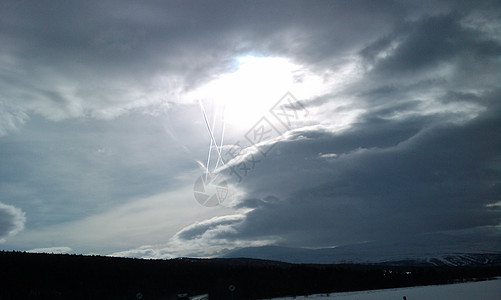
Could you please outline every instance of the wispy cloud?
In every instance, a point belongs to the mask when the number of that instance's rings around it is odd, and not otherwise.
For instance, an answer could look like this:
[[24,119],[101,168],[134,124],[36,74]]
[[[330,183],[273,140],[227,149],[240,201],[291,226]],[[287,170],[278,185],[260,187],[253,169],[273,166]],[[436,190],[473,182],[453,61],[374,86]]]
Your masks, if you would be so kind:
[[24,225],[26,221],[25,213],[20,209],[11,205],[8,205],[0,202],[0,243],[5,241],[7,237],[15,235],[24,229]]

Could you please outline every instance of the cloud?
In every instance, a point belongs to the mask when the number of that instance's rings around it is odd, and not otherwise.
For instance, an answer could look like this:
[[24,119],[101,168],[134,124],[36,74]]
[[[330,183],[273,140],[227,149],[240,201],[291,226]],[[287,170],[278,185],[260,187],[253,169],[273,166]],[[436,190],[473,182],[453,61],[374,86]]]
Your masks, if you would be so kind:
[[[340,130],[326,121],[321,125],[299,128],[261,144],[260,148],[273,145],[273,149],[238,185],[247,195],[236,207],[248,209],[243,220],[227,229],[217,237],[238,242],[266,240],[276,244],[295,246],[330,246],[362,241],[398,238],[433,232],[472,230],[481,234],[481,228],[494,228],[500,224],[501,216],[495,205],[499,200],[501,170],[499,166],[501,147],[498,129],[500,125],[499,84],[492,80],[500,73],[491,68],[480,72],[479,67],[491,64],[499,66],[500,43],[494,36],[486,34],[481,27],[465,26],[466,15],[449,13],[430,17],[423,17],[404,24],[359,52],[362,64],[373,64],[361,72],[359,78],[348,85],[337,94],[325,95],[306,103],[319,120],[335,119],[339,113],[356,114],[356,119]],[[249,150],[240,158],[250,166],[260,151]],[[344,97],[353,98],[352,105],[341,109],[332,104]],[[467,81],[466,69],[481,77]],[[225,175],[231,178],[231,172],[227,169]],[[471,57],[475,57],[475,64],[471,64]]]
[[0,202],[0,242],[5,242],[6,238],[15,235],[24,229],[24,225],[26,218],[24,212],[18,208],[11,205],[8,205]]
[[228,238],[227,235],[236,233],[233,225],[241,223],[245,217],[243,214],[234,214],[232,215],[217,216],[203,221],[193,223],[185,227],[179,231],[164,244],[148,245],[123,251],[113,252],[109,256],[148,258],[159,258],[164,259],[176,257],[213,257],[225,253],[230,249],[241,247],[261,246],[274,242],[271,240],[236,240],[232,238]]
[[[495,113],[486,113],[465,123],[439,122],[434,117],[424,116],[401,120],[386,120],[368,116],[344,132],[331,132],[329,127],[315,126],[293,130],[279,140],[275,140],[273,149],[252,172],[237,187],[247,194],[234,206],[241,214],[217,217],[192,224],[179,231],[166,246],[150,246],[148,251],[168,251],[170,255],[214,256],[234,248],[271,244],[307,247],[324,247],[366,241],[406,239],[428,233],[447,232],[466,237],[474,237],[485,244],[501,222],[501,212],[498,207],[500,187],[499,151],[501,147],[497,131],[501,121]],[[437,122],[430,126],[430,119]]]
[[[498,131],[501,121],[493,110],[464,123],[442,122],[434,117],[424,116],[396,120],[379,118],[369,114],[355,126],[341,133],[333,133],[319,127],[294,131],[288,139],[276,142],[273,152],[241,183],[247,192],[247,199],[240,203],[239,207],[252,209],[239,224],[235,224],[223,237],[228,238],[254,240],[281,237],[275,242],[297,246],[328,246],[359,241],[395,238],[423,233],[469,229],[487,226],[497,226],[501,219],[500,211],[490,207],[499,200],[501,170],[499,164],[501,146]],[[439,114],[441,120],[445,115]]]
[[418,20],[412,23],[406,23],[388,36],[381,38],[361,51],[362,57],[368,62],[372,62],[377,71],[389,74],[397,74],[401,77],[402,72],[418,72],[425,68],[435,67],[439,64],[455,60],[459,56],[481,57],[483,59],[495,59],[501,52],[501,45],[492,40],[492,36],[485,33],[476,28],[469,28],[461,24],[462,19],[460,15],[456,13],[427,17]]
[[41,248],[37,248],[31,249],[25,252],[32,253],[45,253],[60,254],[64,254],[72,252],[72,249],[69,247],[62,246],[60,247],[55,247]]
[[168,249],[158,249],[158,247],[146,245],[135,249],[128,250],[115,252],[107,256],[116,257],[130,257],[134,258],[153,259],[168,259],[177,257],[168,252]]
[[[335,2],[330,4],[319,2],[306,7],[304,2],[273,3],[263,2],[214,2],[207,6],[188,1],[180,5],[172,2],[158,3],[137,3],[130,1],[89,1],[85,3],[29,2],[3,5],[2,32],[0,42],[5,45],[0,52],[0,98],[21,113],[40,115],[51,120],[86,117],[111,119],[134,110],[145,111],[158,110],[172,102],[184,103],[183,93],[224,73],[235,70],[238,56],[247,55],[286,56],[303,63],[314,64],[336,60],[335,55],[346,51],[378,31],[386,29],[390,21],[399,19],[404,8],[389,1],[374,6],[370,2],[350,3]],[[0,131],[7,132],[23,123],[2,124]],[[363,27],[355,37],[346,27]],[[373,17],[369,22],[362,14],[370,12]]]
[[[137,245],[165,244],[181,229],[191,224],[194,219],[209,219],[216,216],[226,214],[229,209],[217,208],[210,210],[200,206],[193,198],[191,185],[178,190],[142,197],[138,197],[113,206],[106,210],[69,221],[42,226],[27,228],[23,233],[9,240],[11,245],[22,245],[28,249],[41,248],[48,243],[60,243],[71,247],[73,253],[95,253],[97,247],[104,254],[118,252],[124,249],[131,249]],[[169,253],[181,250],[177,248],[172,250],[168,249],[165,253]]]
[[199,238],[203,235],[209,234],[217,236],[219,232],[223,231],[230,226],[242,221],[243,217],[242,215],[227,215],[229,216],[217,217],[211,219],[196,223],[184,228],[175,235],[175,239],[185,240],[189,240]]
[[28,118],[27,114],[21,110],[11,109],[4,103],[0,99],[0,137],[1,137],[7,134],[11,131],[16,130],[20,126],[25,123]]
[[[84,3],[36,3],[10,4],[3,7],[6,17],[2,19],[2,44],[9,45],[0,51],[0,102],[0,113],[4,116],[0,125],[0,134],[5,134],[23,125],[29,115],[40,115],[51,120],[87,117],[110,119],[134,111],[149,112],[163,110],[171,103],[186,103],[185,93],[204,83],[236,68],[238,56],[247,55],[287,57],[314,70],[336,70],[359,49],[366,64],[377,68],[376,76],[408,72],[458,57],[491,56],[494,60],[501,47],[486,37],[493,35],[485,24],[477,22],[487,15],[494,21],[496,17],[485,12],[485,5],[477,5],[473,12],[480,10],[483,15],[466,14],[471,20],[464,25],[466,17],[458,13],[440,14],[463,4],[435,4],[435,15],[413,21],[405,20],[409,13],[425,9],[387,1],[375,5],[369,1],[340,2],[306,4],[300,1],[284,3],[280,2],[233,3],[217,2],[208,7],[201,7],[197,2],[187,2],[182,5],[171,3],[144,3],[105,1],[89,1]],[[372,17],[368,20],[365,15],[370,13]]]

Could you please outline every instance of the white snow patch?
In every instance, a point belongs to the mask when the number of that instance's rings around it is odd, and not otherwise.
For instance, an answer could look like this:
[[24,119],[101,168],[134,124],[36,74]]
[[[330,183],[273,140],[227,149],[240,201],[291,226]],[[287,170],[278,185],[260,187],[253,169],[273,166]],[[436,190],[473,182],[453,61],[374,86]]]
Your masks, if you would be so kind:
[[379,300],[398,299],[402,300],[404,296],[409,300],[442,299],[465,300],[484,300],[501,299],[501,276],[498,279],[478,282],[471,282],[443,285],[426,286],[403,288],[380,290],[375,290],[351,292],[326,294],[321,294],[305,296],[278,298],[273,298],[282,300],[291,299],[316,299],[355,300]]

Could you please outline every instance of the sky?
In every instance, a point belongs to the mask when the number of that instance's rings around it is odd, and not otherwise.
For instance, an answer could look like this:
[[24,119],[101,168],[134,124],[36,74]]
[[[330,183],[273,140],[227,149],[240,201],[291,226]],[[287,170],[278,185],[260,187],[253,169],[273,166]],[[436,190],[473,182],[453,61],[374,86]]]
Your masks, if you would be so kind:
[[235,248],[268,245],[316,248],[441,233],[470,237],[487,242],[501,233],[501,7],[497,1],[37,1],[0,1],[0,249],[39,252],[72,253],[157,258],[184,256],[214,256]]

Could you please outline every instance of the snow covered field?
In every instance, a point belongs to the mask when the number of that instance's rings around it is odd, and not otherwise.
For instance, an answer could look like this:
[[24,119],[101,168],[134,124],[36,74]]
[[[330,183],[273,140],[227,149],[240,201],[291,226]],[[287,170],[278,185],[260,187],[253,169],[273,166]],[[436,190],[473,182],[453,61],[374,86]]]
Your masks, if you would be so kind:
[[360,291],[356,292],[334,293],[327,296],[325,294],[313,295],[306,297],[298,297],[274,298],[277,299],[324,299],[347,300],[402,300],[404,296],[409,300],[441,299],[456,300],[488,300],[501,299],[501,278],[497,278],[499,279],[479,282],[472,282],[444,285],[415,287],[381,290]]

